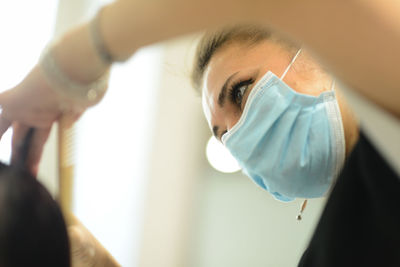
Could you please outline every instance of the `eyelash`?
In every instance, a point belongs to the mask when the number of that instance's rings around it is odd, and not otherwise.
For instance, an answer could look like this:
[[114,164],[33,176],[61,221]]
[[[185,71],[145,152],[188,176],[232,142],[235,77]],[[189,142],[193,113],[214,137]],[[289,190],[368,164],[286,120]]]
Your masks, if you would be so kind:
[[[241,107],[242,101],[243,101],[243,97],[249,86],[250,85],[254,82],[254,79],[250,78],[252,79],[243,80],[233,84],[230,89],[229,91],[229,95],[231,102],[235,104],[240,107]],[[240,89],[243,87],[247,87],[241,92]],[[240,97],[237,93],[242,93],[242,95]]]

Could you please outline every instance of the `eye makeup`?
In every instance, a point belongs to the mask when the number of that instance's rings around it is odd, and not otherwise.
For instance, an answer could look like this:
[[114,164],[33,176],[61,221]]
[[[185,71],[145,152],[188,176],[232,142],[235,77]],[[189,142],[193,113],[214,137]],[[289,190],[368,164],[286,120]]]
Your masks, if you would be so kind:
[[243,80],[239,80],[238,82],[233,83],[229,90],[229,99],[231,103],[235,105],[240,109],[242,109],[243,99],[244,96],[247,91],[250,87],[250,85],[254,83],[254,79],[250,77],[250,79]]

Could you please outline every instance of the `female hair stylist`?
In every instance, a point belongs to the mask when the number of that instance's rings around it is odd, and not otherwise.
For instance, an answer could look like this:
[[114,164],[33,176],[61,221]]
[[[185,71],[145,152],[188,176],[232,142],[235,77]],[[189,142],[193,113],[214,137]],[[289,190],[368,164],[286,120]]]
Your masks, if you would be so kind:
[[[42,149],[52,124],[62,115],[69,117],[72,123],[85,109],[95,104],[101,99],[107,85],[107,75],[110,65],[116,61],[124,61],[136,51],[139,47],[179,35],[228,23],[252,22],[270,26],[286,32],[305,43],[326,63],[337,76],[348,83],[360,93],[396,117],[400,119],[400,92],[398,88],[400,77],[397,73],[397,65],[400,60],[400,53],[396,52],[400,44],[400,23],[397,18],[400,7],[395,1],[376,2],[372,1],[353,1],[344,3],[332,0],[322,2],[314,0],[304,2],[294,1],[229,1],[225,0],[213,1],[193,1],[171,0],[155,3],[141,0],[135,1],[119,0],[103,8],[94,20],[70,31],[46,50],[38,64],[19,85],[0,95],[0,104],[2,108],[0,127],[1,134],[12,124],[14,128],[13,142],[16,147],[30,126],[40,129],[34,139],[34,152],[29,159],[32,171],[36,170]],[[234,138],[234,134],[229,134],[230,125],[217,124],[219,128],[227,132],[226,144],[229,148],[229,139]],[[310,249],[308,255],[313,259],[322,254]],[[324,227],[317,229],[316,236],[325,236]],[[312,266],[313,262],[305,258],[306,266]],[[329,261],[324,262],[318,266],[329,266]],[[276,190],[278,198],[285,195]],[[296,196],[286,195],[289,199]]]
[[204,113],[215,137],[223,143],[237,160],[245,174],[263,189],[268,190],[277,200],[288,201],[298,198],[314,198],[324,196],[342,169],[345,158],[350,153],[358,138],[358,124],[332,77],[312,57],[306,50],[263,27],[251,25],[239,25],[206,34],[200,42],[196,54],[193,75],[193,83],[202,93]]

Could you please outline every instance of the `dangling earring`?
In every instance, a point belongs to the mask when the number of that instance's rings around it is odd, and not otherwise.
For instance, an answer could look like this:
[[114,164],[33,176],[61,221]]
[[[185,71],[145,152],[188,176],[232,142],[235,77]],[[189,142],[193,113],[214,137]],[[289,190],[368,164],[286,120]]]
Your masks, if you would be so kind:
[[296,216],[296,218],[298,221],[302,220],[302,214],[306,207],[307,203],[307,199],[305,199],[302,204],[301,207],[299,214]]

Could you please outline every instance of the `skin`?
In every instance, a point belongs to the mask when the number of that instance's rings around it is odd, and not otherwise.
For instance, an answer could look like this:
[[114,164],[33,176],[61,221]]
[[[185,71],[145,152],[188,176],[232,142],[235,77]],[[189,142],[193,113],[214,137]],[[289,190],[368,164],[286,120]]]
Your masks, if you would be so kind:
[[76,217],[72,215],[70,218],[70,224],[68,227],[68,232],[70,240],[71,250],[71,258],[73,267],[85,267],[89,266],[94,267],[98,266],[105,267],[121,267],[114,258]]
[[[291,51],[281,44],[267,40],[256,44],[252,44],[235,42],[224,46],[213,55],[205,71],[203,79],[203,109],[209,125],[217,139],[221,140],[222,135],[233,127],[239,120],[247,100],[249,94],[257,82],[270,70],[279,77],[283,74],[293,57],[295,52]],[[333,78],[323,70],[319,64],[303,49],[284,78],[284,82],[297,92],[314,96],[318,96],[322,92],[331,90]],[[346,150],[346,156],[350,153],[358,137],[358,130],[357,121],[347,104],[340,93],[340,89],[335,87],[342,116],[345,134]],[[225,83],[227,84],[228,91],[236,83],[250,79],[253,81],[250,85],[243,85],[244,91],[242,101],[235,101],[231,98],[229,93],[226,94],[224,105],[220,105],[220,94]]]
[[[243,0],[232,1],[226,0],[208,0],[196,1],[174,0],[157,1],[135,0],[117,0],[104,7],[99,24],[100,32],[105,46],[115,59],[124,60],[128,58],[139,48],[150,44],[185,34],[228,24],[249,23],[258,23],[286,33],[294,39],[302,42],[312,49],[315,54],[328,65],[338,78],[356,91],[396,117],[400,118],[400,97],[398,67],[400,56],[397,52],[400,45],[400,21],[398,17],[400,9],[399,1],[395,0],[375,1],[371,0],[361,1],[309,0],[305,1]],[[19,125],[14,130],[22,133],[17,136],[23,136],[29,127],[50,129],[55,120],[65,116],[65,110],[57,107],[64,102],[47,86],[40,86],[45,83],[43,75],[36,65],[29,74],[19,85],[7,92],[0,94],[0,102],[3,112],[0,117],[0,138],[10,125]],[[72,80],[84,83],[95,80],[107,71],[109,67],[99,60],[89,34],[89,25],[85,23],[67,32],[53,47],[54,56],[60,67]],[[39,161],[42,148],[48,134],[48,130],[36,133],[34,138],[38,148],[30,161],[34,166]],[[72,112],[72,122],[89,106],[83,106],[79,112]],[[13,143],[18,144],[21,140],[16,136]]]
[[[138,48],[157,42],[185,34],[230,23],[253,22],[271,26],[308,45],[334,72],[343,81],[350,85],[353,89],[396,117],[400,118],[400,97],[398,67],[400,55],[397,51],[400,46],[400,21],[398,17],[400,5],[398,0],[375,1],[371,0],[362,1],[310,0],[303,1],[245,0],[230,1],[226,0],[207,0],[197,1],[175,0],[154,1],[140,0],[117,0],[105,7],[100,24],[101,33],[105,46],[116,59],[128,59]],[[3,111],[0,117],[0,136],[13,124],[14,151],[29,127],[42,128],[34,136],[35,150],[30,161],[34,172],[39,161],[43,146],[54,121],[65,116],[63,109],[58,107],[64,102],[46,83],[42,73],[36,68],[16,87],[9,92],[0,94],[0,101]],[[88,36],[88,25],[85,24],[68,32],[54,48],[54,54],[57,62],[71,79],[82,82],[93,81],[107,71],[109,67],[102,64],[93,49],[93,45]],[[222,131],[229,129],[238,119],[241,110],[234,109],[221,111],[213,104],[211,91],[205,94],[205,104],[209,106],[208,117],[220,126]],[[350,151],[357,137],[356,122],[349,109],[339,94],[339,102],[344,123],[347,151]],[[289,73],[285,81],[296,90],[315,87],[307,87],[308,75],[302,77],[299,62],[295,63],[294,70],[298,67],[299,73]],[[279,75],[286,65],[279,61],[272,61],[275,65],[270,64],[270,69]],[[83,110],[72,112],[72,121],[78,117]],[[292,80],[291,75],[296,75],[301,79]],[[226,112],[228,116],[220,117],[221,112]],[[285,56],[286,64],[291,60]],[[319,88],[329,88],[325,86]]]

